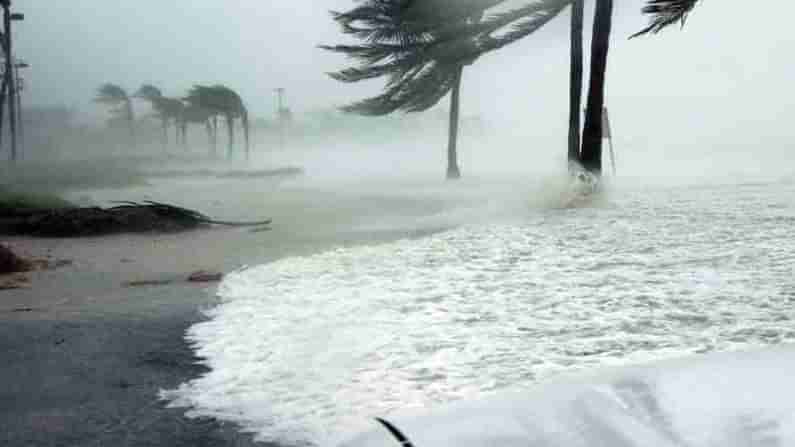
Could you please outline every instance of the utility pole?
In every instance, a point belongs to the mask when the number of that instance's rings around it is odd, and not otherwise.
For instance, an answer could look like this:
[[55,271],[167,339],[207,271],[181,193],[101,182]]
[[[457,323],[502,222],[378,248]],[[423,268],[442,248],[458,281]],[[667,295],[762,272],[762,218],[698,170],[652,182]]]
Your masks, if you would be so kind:
[[25,138],[24,127],[24,117],[22,111],[22,93],[25,87],[24,83],[24,79],[20,76],[19,71],[20,68],[28,68],[30,65],[22,61],[17,60],[14,65],[15,71],[15,76],[17,91],[16,96],[17,104],[16,104],[18,120],[18,131],[19,159],[23,158],[25,150],[24,145]]
[[3,10],[3,47],[5,59],[5,66],[3,82],[8,92],[7,98],[8,102],[9,118],[9,127],[11,135],[11,161],[17,160],[17,137],[18,123],[17,108],[19,104],[18,97],[18,93],[15,80],[15,72],[12,39],[12,22],[24,20],[24,14],[11,13],[11,0],[0,0],[0,6]]

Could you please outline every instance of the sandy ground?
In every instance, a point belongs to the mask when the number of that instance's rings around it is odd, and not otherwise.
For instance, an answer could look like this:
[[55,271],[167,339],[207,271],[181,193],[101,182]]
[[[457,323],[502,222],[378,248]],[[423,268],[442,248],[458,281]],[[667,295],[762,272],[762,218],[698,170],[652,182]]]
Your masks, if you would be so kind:
[[[116,190],[74,192],[71,197],[101,203],[111,200],[159,200],[190,207],[222,219],[274,218],[271,231],[255,232],[245,228],[211,228],[178,234],[132,235],[78,239],[5,238],[1,241],[17,252],[30,257],[72,261],[68,266],[28,274],[29,288],[0,291],[0,393],[0,446],[239,446],[256,445],[248,436],[214,420],[185,419],[183,410],[167,409],[157,397],[158,390],[172,388],[204,371],[182,337],[188,327],[202,318],[201,310],[215,303],[215,285],[190,283],[185,280],[192,271],[203,270],[226,272],[243,266],[265,263],[287,256],[310,254],[341,245],[374,243],[425,234],[442,228],[405,225],[385,226],[381,223],[417,218],[439,212],[443,205],[427,198],[414,200],[353,189],[340,193],[271,181],[256,182],[187,180]],[[168,285],[133,287],[125,286],[129,281],[173,281]]]

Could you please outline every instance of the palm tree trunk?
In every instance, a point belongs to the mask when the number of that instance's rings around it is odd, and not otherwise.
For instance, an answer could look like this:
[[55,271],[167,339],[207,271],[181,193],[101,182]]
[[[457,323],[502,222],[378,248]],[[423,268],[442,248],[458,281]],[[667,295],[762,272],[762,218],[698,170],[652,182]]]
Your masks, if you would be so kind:
[[167,152],[168,148],[168,119],[163,117],[162,121],[163,135],[163,140],[164,148]]
[[226,118],[228,134],[228,150],[227,156],[230,160],[233,156],[234,144],[234,119],[231,115],[227,115]]
[[212,118],[212,125],[213,129],[212,144],[214,158],[218,156],[218,151],[217,147],[218,141],[218,118],[215,114]]
[[205,126],[208,136],[208,144],[212,153],[208,155],[212,156],[211,157],[215,155],[215,149],[213,146],[213,137],[214,139],[212,121],[209,117],[205,122]]
[[463,65],[457,68],[453,89],[451,93],[451,101],[449,123],[448,146],[448,164],[446,176],[448,180],[453,180],[460,179],[461,175],[458,163],[457,144],[459,124],[460,98],[460,91],[463,69]]
[[135,118],[131,100],[127,98],[125,105],[126,110],[125,111],[128,122],[131,140],[131,143],[134,147],[136,144],[135,119]]
[[184,119],[180,126],[181,134],[181,141],[184,149],[187,150],[188,146],[187,133],[188,122]]
[[583,70],[583,33],[584,11],[584,0],[576,0],[572,1],[571,30],[570,81],[570,105],[569,124],[568,157],[569,166],[571,167],[572,163],[580,161],[580,145],[582,94]]
[[242,116],[242,122],[244,134],[245,144],[245,153],[246,161],[249,161],[250,157],[250,126],[247,111],[243,111]]
[[607,60],[612,23],[613,0],[597,0],[593,32],[591,54],[591,72],[583,138],[583,146],[581,154],[581,160],[584,168],[595,174],[601,174],[603,137],[602,120],[605,92]]

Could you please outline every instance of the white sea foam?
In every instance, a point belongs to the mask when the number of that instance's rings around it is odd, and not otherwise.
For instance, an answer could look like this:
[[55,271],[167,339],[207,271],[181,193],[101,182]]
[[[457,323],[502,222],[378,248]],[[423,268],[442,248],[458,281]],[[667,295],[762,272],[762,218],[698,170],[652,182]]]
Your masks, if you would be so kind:
[[191,327],[189,338],[212,371],[165,394],[175,405],[189,407],[192,413],[236,422],[266,439],[323,444],[375,415],[479,396],[509,387],[525,387],[561,373],[713,351],[726,351],[795,341],[795,283],[793,279],[795,214],[795,184],[783,183],[624,190],[595,206],[527,211],[520,220],[498,223],[481,222],[422,239],[335,250],[313,256],[287,259],[231,274],[218,289],[223,302],[209,313],[209,320]]

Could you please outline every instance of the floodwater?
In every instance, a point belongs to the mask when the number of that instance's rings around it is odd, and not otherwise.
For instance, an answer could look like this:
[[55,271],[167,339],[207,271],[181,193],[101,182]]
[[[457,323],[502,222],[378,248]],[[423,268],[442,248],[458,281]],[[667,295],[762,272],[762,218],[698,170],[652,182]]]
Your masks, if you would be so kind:
[[[673,184],[614,181],[599,199],[570,204],[565,185],[541,182],[521,188],[501,183],[490,189],[464,182],[470,201],[454,200],[428,216],[359,222],[363,227],[448,228],[425,236],[370,245],[334,249],[309,256],[298,256],[244,269],[229,276],[219,288],[220,304],[208,312],[208,320],[192,327],[187,337],[212,371],[164,394],[175,405],[187,407],[190,414],[236,422],[262,439],[326,445],[361,428],[366,420],[409,408],[424,408],[488,395],[506,389],[524,389],[564,374],[596,371],[599,367],[628,365],[718,351],[732,351],[795,342],[795,238],[795,178],[740,179]],[[405,195],[455,196],[454,189],[432,190],[415,187],[402,190]]]

